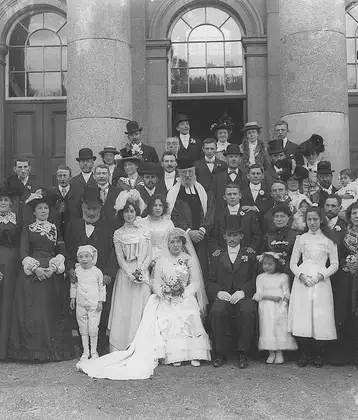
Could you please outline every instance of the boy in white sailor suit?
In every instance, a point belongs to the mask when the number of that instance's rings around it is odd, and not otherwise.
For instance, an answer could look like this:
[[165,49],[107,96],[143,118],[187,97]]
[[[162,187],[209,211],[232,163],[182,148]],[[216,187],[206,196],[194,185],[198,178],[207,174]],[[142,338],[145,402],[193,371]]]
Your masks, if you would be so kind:
[[103,282],[103,274],[101,270],[96,267],[97,257],[97,249],[90,245],[79,246],[77,253],[78,264],[76,266],[75,270],[78,281],[75,283],[71,283],[70,296],[70,306],[72,310],[76,308],[76,316],[82,340],[83,348],[83,353],[80,361],[88,359],[90,355],[89,346],[89,340],[91,347],[91,358],[95,359],[99,357],[97,351],[98,331],[102,310],[102,306],[106,299],[106,288]]

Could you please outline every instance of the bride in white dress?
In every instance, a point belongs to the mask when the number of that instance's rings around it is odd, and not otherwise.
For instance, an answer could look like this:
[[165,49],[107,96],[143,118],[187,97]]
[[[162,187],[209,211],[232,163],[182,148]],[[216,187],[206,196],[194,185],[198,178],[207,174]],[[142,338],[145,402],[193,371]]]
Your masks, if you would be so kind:
[[[184,361],[191,361],[192,366],[200,366],[200,360],[210,360],[210,342],[202,324],[201,317],[205,312],[207,301],[201,270],[194,248],[189,237],[182,229],[174,228],[169,232],[162,255],[156,262],[153,287],[154,293],[149,299],[143,313],[143,317],[133,342],[127,350],[108,354],[97,359],[77,363],[77,368],[91,377],[117,380],[146,379],[153,375],[154,370],[160,361],[178,366]],[[173,279],[180,281],[184,288],[184,293],[181,297],[167,298],[164,294],[165,287]]]

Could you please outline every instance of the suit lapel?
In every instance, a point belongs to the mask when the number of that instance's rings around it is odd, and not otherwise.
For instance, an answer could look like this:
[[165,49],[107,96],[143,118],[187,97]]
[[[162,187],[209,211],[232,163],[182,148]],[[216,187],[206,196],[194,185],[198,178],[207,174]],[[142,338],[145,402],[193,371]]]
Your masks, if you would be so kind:
[[223,254],[222,258],[223,264],[226,268],[228,271],[232,272],[233,270],[231,261],[229,257],[228,251],[226,250]]
[[243,252],[243,248],[241,245],[240,250],[235,261],[233,269],[233,272],[236,272],[241,266],[243,262],[242,258]]

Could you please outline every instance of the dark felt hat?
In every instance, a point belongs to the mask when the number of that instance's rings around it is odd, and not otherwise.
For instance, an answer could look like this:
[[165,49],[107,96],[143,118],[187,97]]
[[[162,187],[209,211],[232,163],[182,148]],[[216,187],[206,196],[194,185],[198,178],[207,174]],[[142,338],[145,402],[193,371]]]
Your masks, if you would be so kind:
[[94,161],[96,160],[96,156],[93,155],[93,153],[92,149],[88,148],[83,148],[79,150],[79,156],[75,159],[79,162],[81,160],[93,159]]
[[241,225],[241,218],[237,215],[226,215],[225,219],[225,223],[224,228],[225,233],[241,232],[243,231],[243,227]]
[[138,131],[140,131],[140,133],[143,129],[143,127],[140,127],[137,121],[129,121],[126,125],[127,132],[126,130],[125,134],[132,134]]
[[17,182],[9,183],[8,180],[4,180],[0,185],[0,196],[5,196],[11,198],[22,195],[22,194],[24,190],[24,186],[18,178],[17,177],[15,178],[19,181]]
[[327,161],[319,161],[317,165],[317,169],[316,173],[319,174],[331,174],[336,171],[334,171],[331,166],[331,162]]
[[324,152],[325,148],[324,144],[324,140],[321,135],[316,134],[312,134],[312,135],[309,139],[302,143],[298,145],[297,150],[305,156],[309,156],[312,152],[316,152],[317,154],[322,153]]
[[183,113],[180,113],[176,115],[175,120],[175,126],[176,126],[181,122],[186,121],[190,121],[190,120],[189,116]]
[[140,165],[140,169],[138,171],[139,174],[142,175],[158,175],[158,176],[163,174],[163,169],[161,165],[156,163],[150,162],[144,162]]
[[57,199],[57,196],[53,194],[45,188],[41,188],[34,193],[31,193],[27,200],[26,199],[25,203],[30,206],[33,211],[39,203],[45,203],[50,207],[54,206]]
[[288,179],[293,178],[297,180],[301,181],[307,178],[308,178],[308,170],[302,166],[298,164],[292,172],[293,167],[291,159],[284,159],[276,163],[277,168],[278,167],[282,167],[283,171],[280,176],[281,180],[285,182],[287,182]]
[[84,193],[83,197],[82,198],[83,203],[87,204],[88,206],[95,207],[101,206],[102,204],[100,197],[100,189],[96,186],[85,186]]
[[105,146],[103,150],[99,152],[100,155],[103,159],[103,155],[106,153],[113,153],[115,155],[119,154],[119,151],[117,151],[116,147],[112,146]]
[[230,154],[237,155],[241,155],[243,154],[241,150],[239,145],[235,144],[229,144],[225,152],[223,152],[223,155],[226,156]]
[[185,156],[179,159],[178,160],[178,164],[177,169],[186,169],[194,167],[194,159],[189,156]]
[[284,149],[282,145],[282,142],[277,140],[273,140],[269,142],[268,143],[268,153],[271,154],[278,154],[284,152]]

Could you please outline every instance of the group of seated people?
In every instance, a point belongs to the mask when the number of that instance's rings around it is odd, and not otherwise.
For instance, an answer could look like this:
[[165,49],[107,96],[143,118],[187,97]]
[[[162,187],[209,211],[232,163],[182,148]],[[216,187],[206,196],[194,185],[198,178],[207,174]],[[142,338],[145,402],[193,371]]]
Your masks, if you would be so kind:
[[72,177],[71,167],[60,165],[56,173],[58,184],[50,190],[34,185],[29,160],[25,157],[15,158],[13,175],[2,182],[0,190],[0,360],[55,362],[75,357],[72,332],[75,313],[83,349],[77,368],[93,377],[116,379],[141,379],[150,377],[159,362],[176,366],[188,360],[194,366],[200,366],[200,362],[212,360],[215,367],[221,367],[233,351],[237,352],[239,369],[247,368],[254,348],[268,351],[267,363],[283,364],[285,350],[299,350],[298,364],[302,367],[312,364],[320,368],[325,361],[335,365],[358,363],[358,183],[352,169],[340,171],[341,189],[334,188],[332,164],[319,156],[324,152],[324,138],[315,134],[298,146],[287,140],[288,123],[280,120],[275,127],[277,138],[267,144],[259,138],[261,128],[255,121],[244,124],[245,137],[241,145],[229,142],[233,121],[226,115],[211,127],[213,135],[202,142],[190,136],[190,119],[179,114],[176,125],[179,137],[170,138],[160,163],[155,149],[141,141],[142,128],[135,120],[127,123],[128,144],[119,151],[113,146],[106,146],[100,153],[103,163],[95,165],[97,158],[89,148],[80,149],[78,158],[80,174]]

